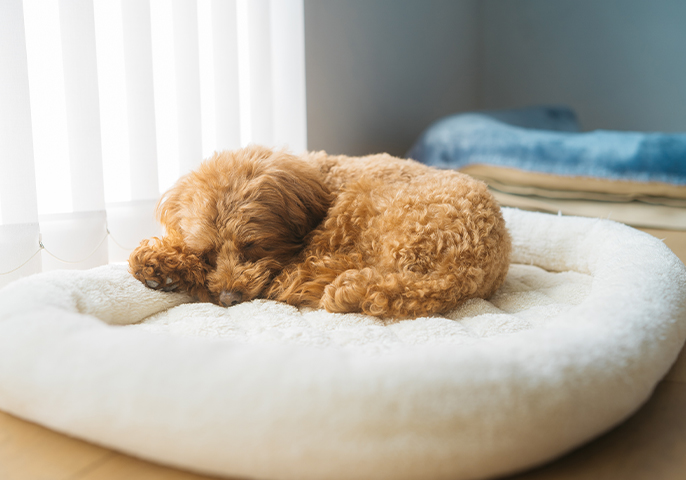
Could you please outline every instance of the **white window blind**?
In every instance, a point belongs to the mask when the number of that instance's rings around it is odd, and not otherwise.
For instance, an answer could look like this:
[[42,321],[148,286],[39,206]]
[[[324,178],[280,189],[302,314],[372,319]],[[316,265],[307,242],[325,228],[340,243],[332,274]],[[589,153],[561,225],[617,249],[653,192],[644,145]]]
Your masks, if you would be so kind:
[[153,209],[161,192],[216,150],[231,149],[254,143],[287,148],[297,153],[306,149],[306,126],[303,0],[4,0],[0,5],[0,287],[24,275],[59,268],[87,268],[125,259],[143,238],[161,234],[154,221]]

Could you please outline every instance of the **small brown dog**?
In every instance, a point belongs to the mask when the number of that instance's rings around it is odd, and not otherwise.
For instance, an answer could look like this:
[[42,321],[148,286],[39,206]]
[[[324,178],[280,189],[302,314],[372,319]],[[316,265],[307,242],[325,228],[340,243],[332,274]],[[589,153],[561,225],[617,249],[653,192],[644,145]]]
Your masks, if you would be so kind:
[[362,312],[373,316],[409,318],[450,311],[470,297],[489,298],[502,283],[508,270],[511,244],[499,206],[484,184],[464,174],[430,168],[411,160],[402,160],[385,154],[356,158],[313,152],[300,157],[256,146],[218,153],[180,180],[160,200],[156,214],[166,229],[166,237],[146,240],[129,256],[130,270],[141,282],[154,289],[186,291],[200,300],[227,306],[256,298],[270,298],[297,306],[320,307],[332,312]]

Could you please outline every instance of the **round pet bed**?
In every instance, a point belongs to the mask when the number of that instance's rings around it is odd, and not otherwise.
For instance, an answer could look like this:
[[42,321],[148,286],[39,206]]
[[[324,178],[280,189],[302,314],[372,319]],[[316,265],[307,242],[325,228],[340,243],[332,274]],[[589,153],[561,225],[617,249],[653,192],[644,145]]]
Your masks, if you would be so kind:
[[686,268],[658,239],[613,222],[556,216],[505,209],[505,217],[513,238],[513,264],[505,284],[490,301],[472,300],[447,316],[398,321],[297,309],[264,299],[226,309],[207,304],[192,304],[184,295],[147,290],[127,273],[124,265],[105,266],[93,270],[52,272],[23,279],[0,291],[0,409],[69,434],[144,458],[209,474],[266,479],[476,479],[515,471],[549,460],[612,427],[635,411],[647,398],[676,357],[686,336]]

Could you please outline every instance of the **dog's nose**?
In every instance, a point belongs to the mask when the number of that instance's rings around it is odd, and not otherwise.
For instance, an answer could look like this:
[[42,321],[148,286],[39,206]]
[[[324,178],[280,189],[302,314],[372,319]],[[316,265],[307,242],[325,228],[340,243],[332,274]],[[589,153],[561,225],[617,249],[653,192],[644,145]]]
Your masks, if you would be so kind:
[[238,291],[222,291],[219,298],[220,303],[225,307],[236,305],[242,301],[242,293]]

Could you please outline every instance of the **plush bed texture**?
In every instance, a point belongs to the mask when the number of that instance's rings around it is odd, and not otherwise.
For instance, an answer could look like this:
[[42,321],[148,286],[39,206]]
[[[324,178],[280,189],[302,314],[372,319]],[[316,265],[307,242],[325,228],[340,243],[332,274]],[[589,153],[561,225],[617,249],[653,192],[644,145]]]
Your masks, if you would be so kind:
[[466,479],[485,478],[530,467],[557,456],[607,430],[634,412],[646,400],[675,359],[686,336],[686,268],[658,239],[613,222],[533,213],[505,208],[505,218],[513,239],[513,264],[505,284],[490,300],[471,300],[446,316],[401,321],[302,309],[262,299],[226,309],[214,305],[191,303],[185,295],[148,290],[128,274],[124,265],[110,265],[87,271],[57,271],[29,277],[0,290],[0,409],[66,433],[154,461],[211,474],[262,479]]

